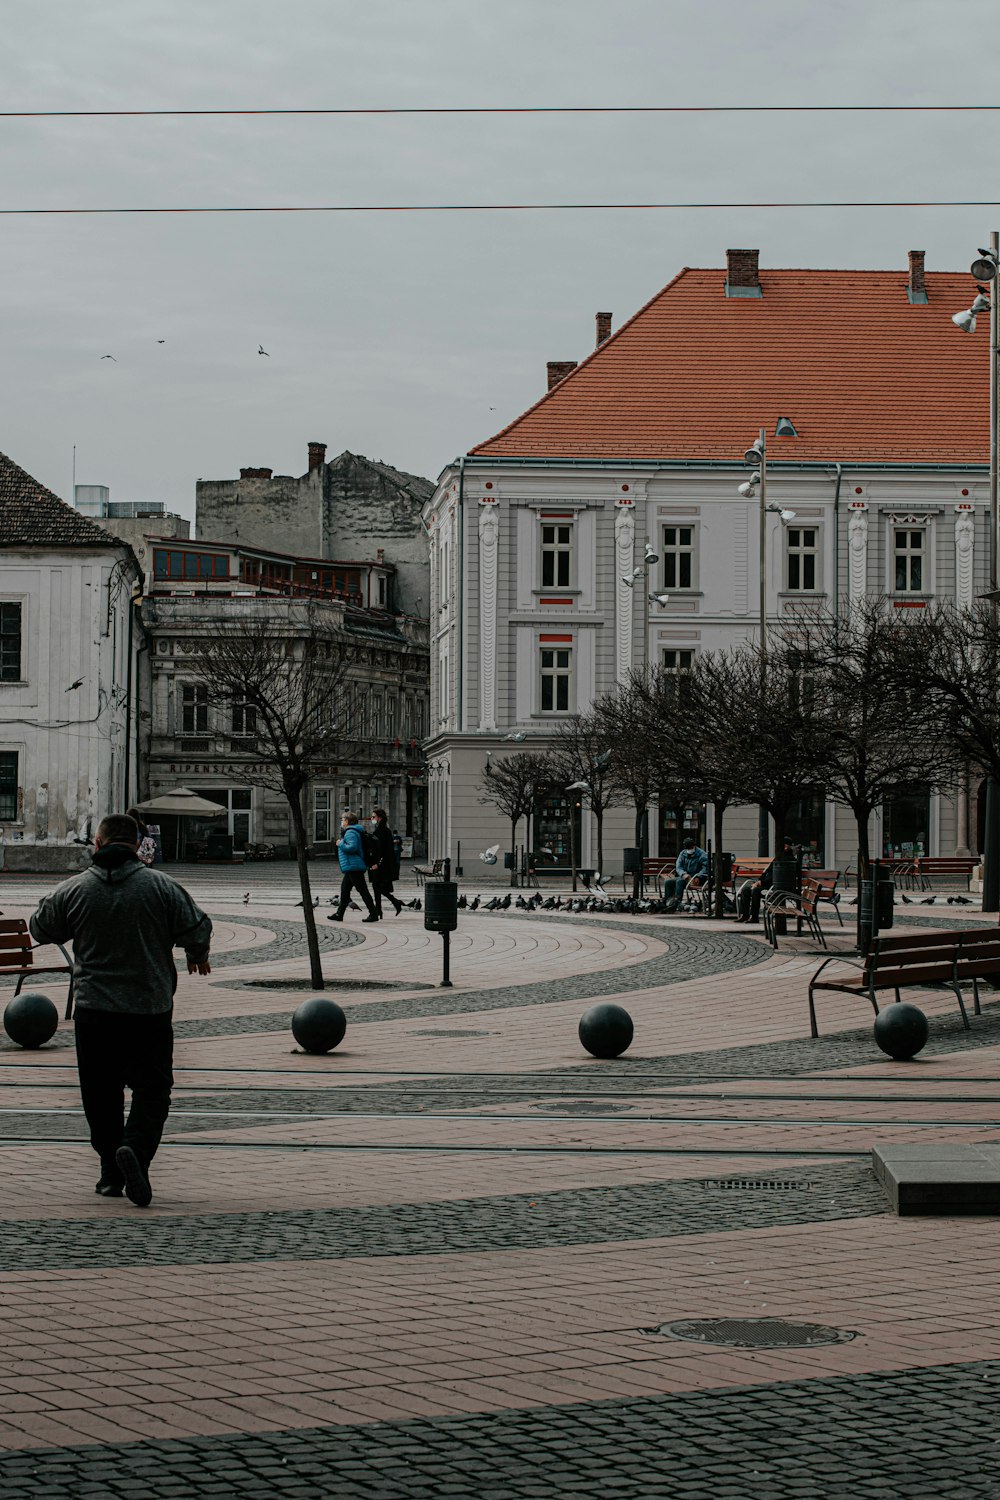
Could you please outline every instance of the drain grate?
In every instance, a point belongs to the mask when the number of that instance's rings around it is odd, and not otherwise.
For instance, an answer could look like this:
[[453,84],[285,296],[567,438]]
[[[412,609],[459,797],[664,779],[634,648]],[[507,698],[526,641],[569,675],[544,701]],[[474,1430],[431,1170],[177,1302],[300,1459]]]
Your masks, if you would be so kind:
[[803,1191],[812,1189],[817,1185],[810,1181],[786,1179],[755,1179],[734,1178],[730,1179],[707,1179],[700,1184],[704,1189],[783,1191]]
[[740,1348],[769,1348],[774,1349],[825,1345],[850,1341],[857,1336],[855,1332],[812,1323],[793,1323],[780,1318],[738,1319],[717,1318],[681,1320],[638,1331],[647,1334],[657,1334],[680,1340]]
[[556,1100],[536,1103],[533,1107],[540,1110],[561,1113],[597,1114],[625,1112],[633,1109],[634,1105],[594,1100],[576,1100],[564,1101]]
[[495,1035],[500,1033],[487,1030],[465,1029],[453,1029],[433,1028],[422,1030],[416,1030],[409,1034],[416,1036],[431,1036],[457,1038],[468,1037],[479,1037]]

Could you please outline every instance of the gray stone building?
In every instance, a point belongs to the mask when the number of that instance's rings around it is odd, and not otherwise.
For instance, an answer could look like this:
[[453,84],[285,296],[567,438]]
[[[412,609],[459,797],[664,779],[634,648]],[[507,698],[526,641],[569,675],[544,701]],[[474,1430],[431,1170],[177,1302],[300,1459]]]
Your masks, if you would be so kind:
[[430,481],[346,451],[327,463],[325,443],[313,442],[308,445],[308,468],[302,476],[274,475],[270,468],[242,468],[237,480],[198,480],[196,492],[196,527],[199,537],[272,549],[311,559],[371,560],[379,547],[395,569],[395,594],[386,607],[406,615],[427,616],[429,589],[428,545],[420,511],[435,489]]
[[[444,469],[425,514],[431,534],[431,727],[428,751],[431,856],[470,854],[509,837],[504,823],[479,798],[486,755],[546,746],[559,721],[583,711],[647,656],[679,671],[698,653],[754,637],[759,614],[761,561],[769,620],[806,608],[846,609],[862,595],[885,595],[893,609],[914,610],[942,597],[968,603],[988,582],[988,334],[966,336],[950,318],[972,299],[968,275],[925,272],[922,252],[910,252],[908,271],[760,270],[757,251],[729,251],[726,267],[683,271],[613,335],[608,314],[599,314],[597,346],[584,361],[550,363],[547,390],[532,408]],[[877,816],[872,846],[887,852],[964,853],[977,846],[976,784],[952,798],[904,786]],[[844,866],[855,855],[851,819],[831,803],[798,808],[791,830],[819,863]],[[662,806],[651,819],[650,852],[671,854],[685,833],[712,838],[712,809]],[[759,499],[738,491],[748,474],[743,455],[762,428],[766,431],[769,480],[764,557],[759,556]],[[565,797],[540,811],[531,841],[567,852],[570,802]],[[756,809],[736,809],[727,816],[727,844],[738,852],[756,853]],[[604,846],[620,869],[622,847],[632,843],[630,812],[607,818]],[[592,822],[583,807],[576,841],[580,864],[592,862]],[[643,572],[647,545],[658,561]],[[662,592],[667,603],[647,603],[647,594]]]
[[[161,831],[165,857],[199,857],[211,832],[227,834],[238,857],[248,844],[272,844],[280,858],[292,852],[289,809],[281,795],[262,784],[261,738],[252,712],[214,703],[211,690],[191,667],[191,656],[196,643],[232,621],[266,619],[291,645],[315,623],[345,641],[356,686],[356,736],[338,747],[336,758],[317,768],[304,808],[311,849],[330,855],[342,809],[385,805],[392,825],[418,858],[426,854],[426,778],[421,744],[427,732],[428,662],[426,621],[366,606],[280,578],[272,580],[261,549],[226,549],[199,542],[171,545],[163,540],[153,548],[154,562],[143,604],[143,620],[150,642],[152,677],[146,790],[154,796],[182,785],[222,806],[226,817],[203,822],[189,818],[168,822]],[[194,556],[200,575],[193,580],[171,566],[172,551],[185,563]],[[285,567],[289,560],[276,555],[276,566]]]

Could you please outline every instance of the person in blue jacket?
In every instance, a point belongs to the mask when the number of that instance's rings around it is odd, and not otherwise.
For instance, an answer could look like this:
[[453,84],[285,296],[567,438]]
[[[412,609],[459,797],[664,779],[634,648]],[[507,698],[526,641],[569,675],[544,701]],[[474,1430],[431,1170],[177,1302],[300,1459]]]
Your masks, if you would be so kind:
[[708,876],[708,857],[706,852],[695,844],[694,840],[689,838],[684,841],[682,848],[675,859],[675,875],[664,880],[664,896],[668,910],[675,910],[689,888],[697,890]]
[[366,880],[367,865],[364,842],[365,831],[359,817],[350,812],[344,812],[341,819],[342,828],[338,847],[338,861],[343,875],[338,910],[329,916],[329,920],[341,921],[350,902],[352,890],[357,890],[368,911],[368,915],[363,922],[378,922],[378,917]]

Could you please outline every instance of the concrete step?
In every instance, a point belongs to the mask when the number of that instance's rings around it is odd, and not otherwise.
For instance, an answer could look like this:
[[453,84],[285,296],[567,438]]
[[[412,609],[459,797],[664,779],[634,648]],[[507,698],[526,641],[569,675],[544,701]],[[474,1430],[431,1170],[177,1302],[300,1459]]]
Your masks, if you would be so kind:
[[1000,1215],[1000,1145],[941,1144],[931,1141],[872,1148],[873,1168],[885,1191],[893,1210],[900,1216]]

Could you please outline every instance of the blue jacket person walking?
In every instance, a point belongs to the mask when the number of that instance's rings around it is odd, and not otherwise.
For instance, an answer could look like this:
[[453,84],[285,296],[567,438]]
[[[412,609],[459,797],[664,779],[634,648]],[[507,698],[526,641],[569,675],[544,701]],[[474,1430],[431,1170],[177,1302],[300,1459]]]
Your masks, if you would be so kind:
[[[102,1164],[96,1191],[107,1198],[126,1194],[137,1206],[147,1206],[152,1196],[147,1170],[158,1147],[169,1109],[172,1084],[172,1010],[177,978],[172,949],[183,947],[189,973],[208,974],[212,923],[179,884],[139,860],[140,829],[132,816],[112,815],[100,822],[91,867],[62,884],[42,901],[28,924],[37,942],[74,942],[75,1039],[82,1100],[93,1146]],[[124,1118],[124,1088],[132,1090],[129,1116]]]
[[349,904],[352,890],[357,890],[368,910],[365,922],[377,922],[378,917],[366,880],[367,863],[364,844],[365,831],[359,817],[346,811],[341,818],[342,828],[338,844],[338,859],[342,875],[341,889],[338,910],[330,915],[329,920],[342,921]]

